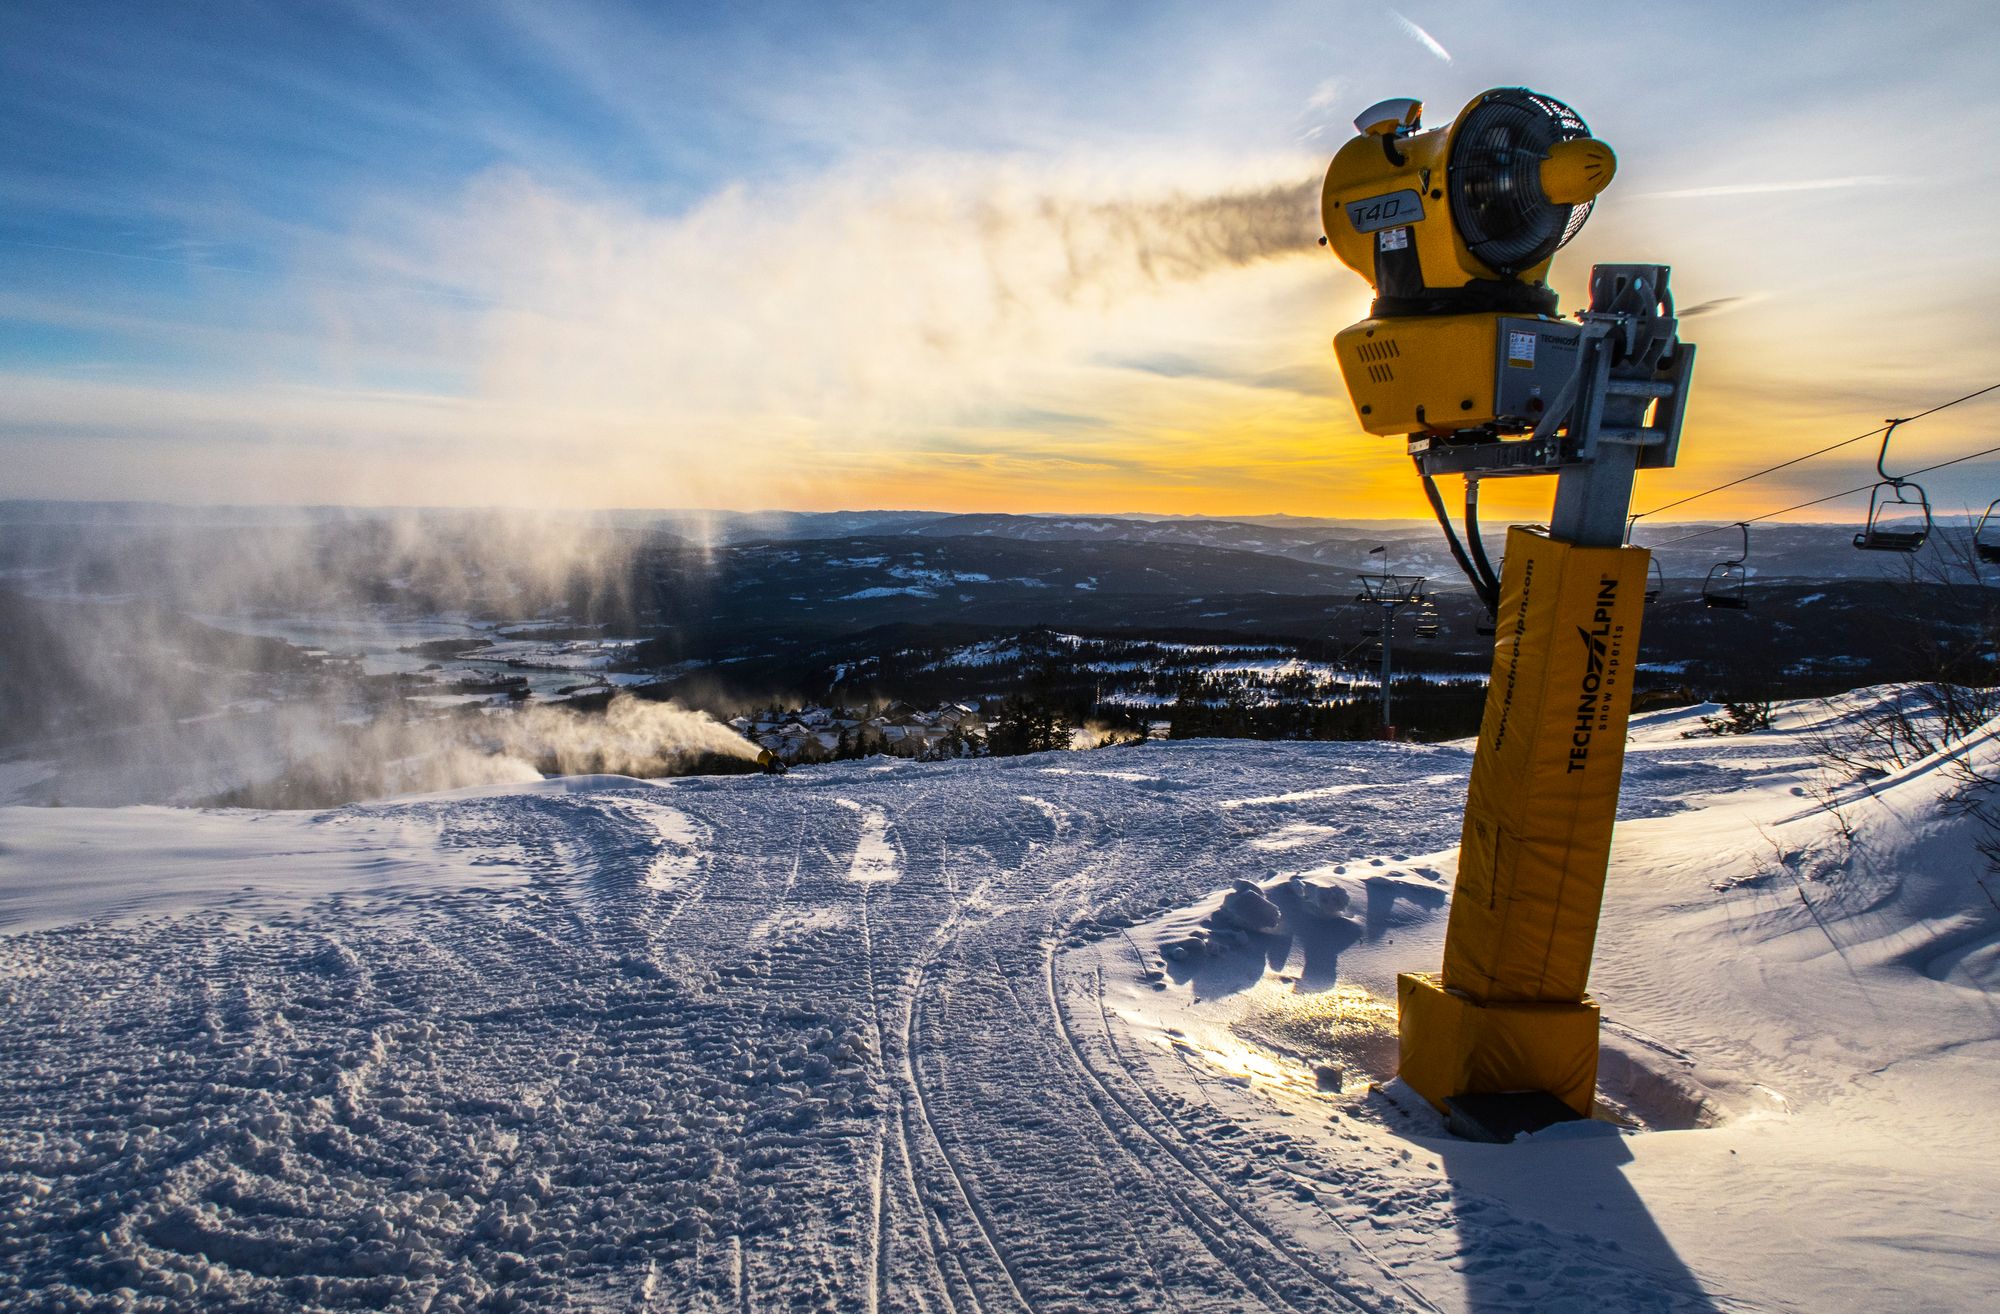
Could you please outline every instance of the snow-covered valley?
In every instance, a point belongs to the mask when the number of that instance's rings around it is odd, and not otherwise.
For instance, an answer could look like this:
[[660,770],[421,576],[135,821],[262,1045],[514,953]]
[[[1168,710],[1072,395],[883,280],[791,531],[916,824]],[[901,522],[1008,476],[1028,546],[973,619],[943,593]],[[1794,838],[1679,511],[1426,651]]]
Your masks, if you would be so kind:
[[[560,780],[309,812],[0,809],[0,1303],[12,1308],[524,1308],[1058,1310],[1951,1310],[1984,1308],[1999,1272],[2000,1155],[1988,1128],[2000,1105],[2000,910],[1986,894],[1976,820],[1944,811],[1957,756],[1934,756],[1825,796],[1814,704],[1756,735],[1686,739],[1700,709],[1638,719],[1592,988],[1605,1008],[1604,1119],[1497,1146],[1461,1144],[1393,1077],[1394,972],[1436,968],[1470,753],[1465,745],[1197,742],[947,763],[855,762],[768,777]],[[1235,882],[1253,882],[1281,920],[1257,931],[1216,913]]]

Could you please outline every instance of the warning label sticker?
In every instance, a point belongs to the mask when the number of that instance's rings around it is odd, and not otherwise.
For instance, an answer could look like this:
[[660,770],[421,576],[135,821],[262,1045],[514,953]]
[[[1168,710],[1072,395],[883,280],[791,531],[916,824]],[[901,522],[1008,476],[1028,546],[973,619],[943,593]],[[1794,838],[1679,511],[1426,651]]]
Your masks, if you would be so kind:
[[1510,330],[1508,334],[1507,362],[1509,366],[1532,368],[1535,362],[1538,335],[1532,332]]
[[1406,226],[1385,229],[1380,233],[1379,246],[1380,251],[1391,251],[1404,249],[1409,245],[1410,229]]

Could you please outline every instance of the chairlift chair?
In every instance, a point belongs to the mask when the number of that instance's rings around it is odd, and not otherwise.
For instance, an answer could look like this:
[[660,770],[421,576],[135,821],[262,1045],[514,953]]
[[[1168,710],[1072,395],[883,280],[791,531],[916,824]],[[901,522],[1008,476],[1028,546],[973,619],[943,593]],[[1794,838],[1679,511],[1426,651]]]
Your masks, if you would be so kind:
[[[1656,602],[1664,588],[1664,577],[1662,569],[1657,558],[1649,557],[1648,582],[1643,594],[1643,603],[1650,604]],[[1631,546],[1632,532],[1640,515],[1634,514],[1627,517],[1624,541],[1627,547]]]
[[[1922,548],[1932,528],[1932,514],[1926,493],[1921,486],[1903,477],[1890,475],[1884,467],[1890,438],[1903,420],[1889,420],[1876,466],[1883,480],[1871,490],[1868,518],[1863,529],[1854,535],[1854,546],[1858,549],[1910,553]],[[1890,528],[1891,517],[1904,516],[1912,512],[1921,514],[1921,528]]]
[[2000,564],[2000,522],[1995,522],[1990,529],[1988,523],[1994,521],[1996,509],[2000,509],[2000,499],[1995,499],[1981,516],[1974,531],[1973,542],[1978,559],[1986,563]]
[[1747,522],[1737,522],[1742,535],[1742,549],[1737,556],[1717,563],[1711,567],[1704,582],[1701,595],[1704,607],[1733,610],[1746,610],[1748,605],[1745,590],[1747,579],[1748,534]]

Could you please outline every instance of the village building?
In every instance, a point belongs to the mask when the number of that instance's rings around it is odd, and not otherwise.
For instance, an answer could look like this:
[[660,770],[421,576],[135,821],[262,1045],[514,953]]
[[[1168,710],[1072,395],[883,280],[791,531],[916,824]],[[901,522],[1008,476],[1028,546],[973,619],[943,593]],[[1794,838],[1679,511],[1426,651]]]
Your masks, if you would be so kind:
[[789,764],[832,760],[843,752],[921,758],[978,751],[986,730],[973,705],[949,702],[930,709],[920,709],[898,699],[865,718],[846,709],[814,705],[786,710],[767,708],[753,716],[738,715],[727,724]]

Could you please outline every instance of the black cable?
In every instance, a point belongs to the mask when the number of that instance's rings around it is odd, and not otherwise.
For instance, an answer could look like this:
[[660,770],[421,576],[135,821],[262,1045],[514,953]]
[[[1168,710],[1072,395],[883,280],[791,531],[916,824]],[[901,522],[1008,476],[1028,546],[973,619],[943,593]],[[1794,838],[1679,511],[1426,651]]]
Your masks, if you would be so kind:
[[[1653,549],[1662,548],[1720,532],[1740,524],[1756,523],[1795,511],[1867,492],[1879,486],[1882,481],[1872,481],[1859,487],[1819,498],[1741,521],[1698,531],[1648,547]],[[1968,461],[2000,453],[2000,445],[1917,470],[1903,477],[1907,480]]]
[[[1890,426],[1886,424],[1865,433],[1843,440],[1717,486],[1633,515],[1632,520],[1651,517],[1659,513],[1781,470],[1846,446],[1882,435]],[[1899,423],[1908,423],[2000,389],[2000,383],[1995,383],[1905,418]]]
[[1497,613],[1498,598],[1497,591],[1489,598],[1484,581],[1468,557],[1446,510],[1440,493],[1432,476],[1422,470],[1419,464],[1419,471],[1427,498],[1446,539],[1452,555],[1473,588],[1476,595],[1489,613]]
[[1465,513],[1466,540],[1485,587],[1481,597],[1487,600],[1488,614],[1497,616],[1500,582],[1484,546],[1478,518],[1478,479],[1469,476],[1466,480]]

